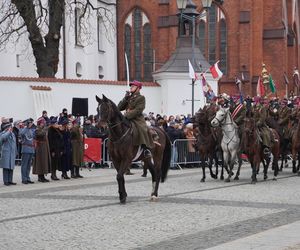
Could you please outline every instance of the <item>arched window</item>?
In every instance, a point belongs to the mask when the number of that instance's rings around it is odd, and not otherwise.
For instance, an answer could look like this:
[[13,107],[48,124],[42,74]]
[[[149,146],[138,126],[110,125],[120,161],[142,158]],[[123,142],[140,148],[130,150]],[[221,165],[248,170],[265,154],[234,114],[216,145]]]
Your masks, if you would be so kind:
[[221,71],[225,74],[227,73],[227,37],[227,30],[226,23],[224,19],[221,19],[220,24],[220,67]]
[[140,80],[141,80],[142,67],[141,63],[142,63],[141,57],[142,41],[141,42],[142,36],[142,28],[141,30],[142,24],[142,14],[140,9],[138,8],[134,10],[134,16],[133,14],[134,22],[134,57],[135,69],[134,76],[135,74],[135,79]]
[[227,72],[227,25],[225,15],[221,9],[216,4],[212,4],[211,7],[200,21],[198,24],[198,32],[200,44],[200,48],[203,54],[207,60],[212,66],[216,61],[220,60],[219,66],[221,70],[225,75]]
[[152,58],[151,39],[151,28],[149,23],[148,23],[146,24],[145,24],[143,29],[144,39],[144,47],[143,45],[144,51],[144,80],[147,81],[151,81],[152,79]]
[[[131,65],[131,29],[130,25],[126,24],[125,27],[125,44],[124,42],[125,52],[127,56],[128,64],[129,65]],[[126,63],[125,66],[125,71],[124,75],[127,80],[127,72]]]
[[[125,22],[124,35],[124,49],[127,55],[130,73],[130,79],[133,80],[134,79],[142,81],[152,81],[152,74],[153,70],[152,65],[152,39],[151,26],[149,21],[145,13],[139,8],[135,8],[128,16]],[[126,71],[126,65],[123,78],[124,80],[127,78]]]

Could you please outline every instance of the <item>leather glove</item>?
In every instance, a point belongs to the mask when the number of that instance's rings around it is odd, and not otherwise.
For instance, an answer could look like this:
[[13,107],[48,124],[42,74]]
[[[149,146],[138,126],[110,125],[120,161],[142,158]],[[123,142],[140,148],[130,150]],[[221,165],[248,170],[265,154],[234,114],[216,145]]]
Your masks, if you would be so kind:
[[127,90],[124,98],[126,100],[128,100],[130,98],[130,94],[132,94],[128,91]]

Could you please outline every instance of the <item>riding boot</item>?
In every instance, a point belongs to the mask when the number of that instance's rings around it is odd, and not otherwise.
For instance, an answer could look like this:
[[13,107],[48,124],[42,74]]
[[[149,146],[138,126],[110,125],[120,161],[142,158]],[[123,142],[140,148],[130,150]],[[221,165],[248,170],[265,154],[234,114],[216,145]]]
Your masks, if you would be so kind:
[[44,179],[44,175],[38,175],[38,181],[41,182],[45,182]]
[[79,167],[78,166],[74,166],[75,170],[75,174],[76,178],[82,178],[84,177],[80,175],[79,171]]

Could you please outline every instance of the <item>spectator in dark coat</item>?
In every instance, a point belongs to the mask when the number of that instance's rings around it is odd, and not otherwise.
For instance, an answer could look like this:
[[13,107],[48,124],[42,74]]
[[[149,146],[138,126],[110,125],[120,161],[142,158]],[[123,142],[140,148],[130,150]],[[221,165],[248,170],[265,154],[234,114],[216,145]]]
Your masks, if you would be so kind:
[[51,160],[51,179],[54,180],[60,180],[57,178],[56,171],[60,169],[61,169],[61,160],[64,148],[63,137],[63,135],[57,123],[57,118],[55,117],[50,117],[50,125],[48,129],[48,139],[50,152]]
[[61,120],[62,129],[63,141],[64,148],[62,156],[62,162],[60,171],[62,171],[62,178],[66,179],[70,179],[70,178],[67,174],[68,171],[71,170],[72,166],[72,153],[71,136],[70,131],[68,126],[69,120],[66,118]]

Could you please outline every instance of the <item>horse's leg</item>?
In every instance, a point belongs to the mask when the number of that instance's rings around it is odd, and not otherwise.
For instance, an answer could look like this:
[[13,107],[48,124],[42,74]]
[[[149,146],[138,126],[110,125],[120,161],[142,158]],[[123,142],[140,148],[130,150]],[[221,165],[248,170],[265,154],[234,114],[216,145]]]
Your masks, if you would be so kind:
[[215,176],[216,178],[215,179],[219,178],[218,177],[218,165],[219,167],[218,157],[216,152],[213,153],[213,158],[215,162],[216,169]]
[[117,177],[119,193],[119,197],[121,205],[126,203],[127,192],[126,194],[125,183],[124,174],[125,172],[129,167],[131,163],[131,162],[126,161],[118,165],[121,167],[118,170]]
[[234,180],[239,180],[240,171],[242,164],[241,154],[239,154],[238,157],[238,169],[235,177]]
[[217,179],[217,175],[214,174],[212,170],[213,162],[213,155],[210,155],[209,153],[208,158],[208,165],[211,177],[214,179]]
[[295,173],[297,172],[296,163],[296,156],[297,152],[295,148],[296,147],[293,147],[292,152],[292,163],[293,165],[292,172]]
[[205,161],[205,157],[203,156],[204,155],[200,156],[200,159],[202,171],[203,175],[202,176],[201,182],[205,182],[206,177],[205,170],[205,165],[206,165]]
[[225,182],[230,182],[231,174],[231,167],[230,165],[228,170],[229,156],[229,152],[225,151],[223,151],[224,169],[225,168],[227,170],[228,174],[228,176],[225,180]]
[[251,179],[251,184],[255,184],[257,181],[256,175],[257,173],[257,167],[258,167],[256,163],[255,164],[255,159],[252,163],[251,161],[252,174]]
[[268,156],[264,159],[262,159],[263,167],[264,165],[264,180],[265,180],[269,177],[267,175],[268,169],[270,162],[270,158]]
[[154,158],[154,165],[149,157],[144,160],[144,162],[146,166],[149,170],[151,174],[152,178],[152,188],[151,197],[151,201],[156,201],[158,198],[158,192],[159,184],[161,176],[161,169],[162,168],[158,167],[158,164]]

